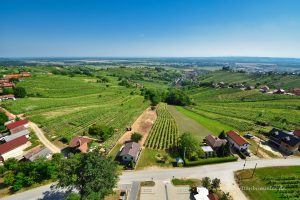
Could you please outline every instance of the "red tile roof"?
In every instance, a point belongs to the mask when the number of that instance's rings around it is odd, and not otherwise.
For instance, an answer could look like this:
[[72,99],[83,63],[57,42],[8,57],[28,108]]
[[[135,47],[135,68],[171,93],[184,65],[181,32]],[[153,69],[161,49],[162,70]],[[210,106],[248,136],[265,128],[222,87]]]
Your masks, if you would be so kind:
[[300,137],[300,130],[294,130],[293,134],[296,136]]
[[10,131],[11,134],[15,134],[22,131],[27,130],[27,128],[26,127],[22,125],[23,126],[19,126],[11,130]]
[[9,75],[4,75],[4,77],[9,79],[12,78],[18,78],[22,75],[20,74],[7,74]]
[[6,127],[10,130],[11,130],[20,126],[27,124],[29,121],[27,119],[23,119],[23,120],[18,121],[7,124]]
[[214,193],[212,193],[207,196],[209,199],[210,200],[219,200],[219,197]]
[[28,140],[26,137],[27,136],[22,136],[18,138],[17,138],[14,140],[1,144],[0,145],[0,154],[4,154],[23,145],[24,143],[25,145]]
[[249,144],[246,140],[237,133],[234,131],[229,131],[228,133],[227,131],[227,136],[233,140],[234,142],[240,146],[244,145],[245,144]]
[[81,136],[77,136],[75,137],[70,141],[70,145],[68,146],[72,147],[76,147],[79,150],[84,153],[88,152],[89,146],[88,148],[88,143],[92,141],[92,139],[85,137]]

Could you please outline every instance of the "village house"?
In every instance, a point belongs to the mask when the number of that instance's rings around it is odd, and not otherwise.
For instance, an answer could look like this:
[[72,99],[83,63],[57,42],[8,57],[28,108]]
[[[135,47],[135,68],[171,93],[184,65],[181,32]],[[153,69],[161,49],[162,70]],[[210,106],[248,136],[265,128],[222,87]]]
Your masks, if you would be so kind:
[[28,161],[32,161],[31,162],[39,158],[43,158],[42,157],[49,159],[51,157],[52,153],[48,148],[45,148],[37,147],[31,150],[31,151],[27,153],[23,156],[24,160]]
[[25,126],[23,127],[28,128],[29,126],[29,121],[26,119],[22,119],[24,120],[18,120],[20,121],[13,122],[6,124],[7,129],[11,132],[12,131],[14,131],[12,130],[21,126]]
[[93,141],[92,139],[87,137],[81,136],[77,136],[75,137],[71,140],[69,145],[70,147],[83,153],[87,153],[89,150],[89,143]]
[[230,144],[237,149],[241,151],[247,151],[249,146],[249,142],[237,133],[238,132],[233,131],[229,131],[228,133],[227,131],[227,139]]
[[119,155],[121,159],[122,162],[130,162],[132,161],[136,163],[140,155],[141,149],[141,145],[135,142],[127,142],[129,143],[125,143],[125,144],[121,151]]
[[285,94],[285,90],[283,89],[275,89],[273,92],[273,94]]
[[0,87],[9,88],[15,87],[15,84],[10,82],[6,82],[8,83],[2,83],[1,82]]
[[207,145],[209,145],[212,149],[216,150],[227,143],[227,140],[225,139],[221,139],[217,137],[212,135],[209,135],[205,137],[205,141]]
[[295,95],[300,96],[300,88],[291,88],[293,89],[289,90],[289,92]]
[[268,86],[266,85],[264,85],[260,87],[260,91],[263,93],[266,93],[270,90]]
[[7,142],[0,144],[0,161],[2,162],[8,159],[9,158],[19,156],[23,154],[23,150],[28,147],[28,139],[26,136],[22,136],[20,137],[15,139],[8,142]]
[[6,95],[0,95],[0,101],[11,100],[16,100],[15,96],[12,94],[8,94]]
[[3,75],[3,76],[5,79],[18,78],[22,75],[20,74],[6,74],[8,75]]
[[298,150],[300,145],[300,138],[296,136],[291,133],[288,133],[284,131],[279,129],[273,128],[269,133],[269,138],[270,142],[284,152],[288,154],[292,154]]
[[22,72],[20,73],[22,77],[30,77],[32,75],[28,72]]

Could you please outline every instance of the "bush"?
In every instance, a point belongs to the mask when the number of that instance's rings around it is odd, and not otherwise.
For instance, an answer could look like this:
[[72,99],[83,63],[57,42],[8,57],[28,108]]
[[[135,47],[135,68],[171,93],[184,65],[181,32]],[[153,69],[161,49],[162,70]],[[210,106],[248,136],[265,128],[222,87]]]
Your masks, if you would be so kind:
[[114,132],[113,128],[105,125],[94,125],[90,127],[88,133],[91,135],[96,136],[101,140],[105,141],[112,136]]
[[185,166],[193,166],[209,164],[213,164],[227,162],[237,161],[238,158],[233,156],[228,156],[230,157],[217,158],[219,157],[205,159],[201,159],[196,161],[190,161],[186,159],[185,162]]
[[135,132],[135,134],[134,132],[131,136],[131,140],[135,142],[139,142],[141,140],[142,136],[141,134]]
[[21,87],[17,87],[13,89],[13,90],[15,97],[20,98],[24,98],[27,94],[26,90],[24,89],[26,88]]

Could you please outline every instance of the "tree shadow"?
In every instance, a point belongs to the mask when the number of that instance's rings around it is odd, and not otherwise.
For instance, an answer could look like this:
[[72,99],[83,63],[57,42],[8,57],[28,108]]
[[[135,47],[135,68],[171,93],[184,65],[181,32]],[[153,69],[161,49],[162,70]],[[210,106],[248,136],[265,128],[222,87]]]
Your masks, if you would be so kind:
[[44,196],[43,197],[38,199],[39,200],[61,200],[65,199],[65,192],[61,191],[47,191],[43,193]]

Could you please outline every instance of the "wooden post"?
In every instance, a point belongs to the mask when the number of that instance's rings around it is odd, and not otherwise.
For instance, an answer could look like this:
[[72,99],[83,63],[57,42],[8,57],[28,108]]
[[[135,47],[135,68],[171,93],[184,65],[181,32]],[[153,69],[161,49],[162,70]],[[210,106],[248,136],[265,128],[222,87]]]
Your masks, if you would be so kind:
[[253,170],[252,177],[250,178],[253,178],[257,165],[257,164],[256,162],[255,168]]
[[260,141],[257,146],[256,154],[254,155],[257,155],[260,144]]

